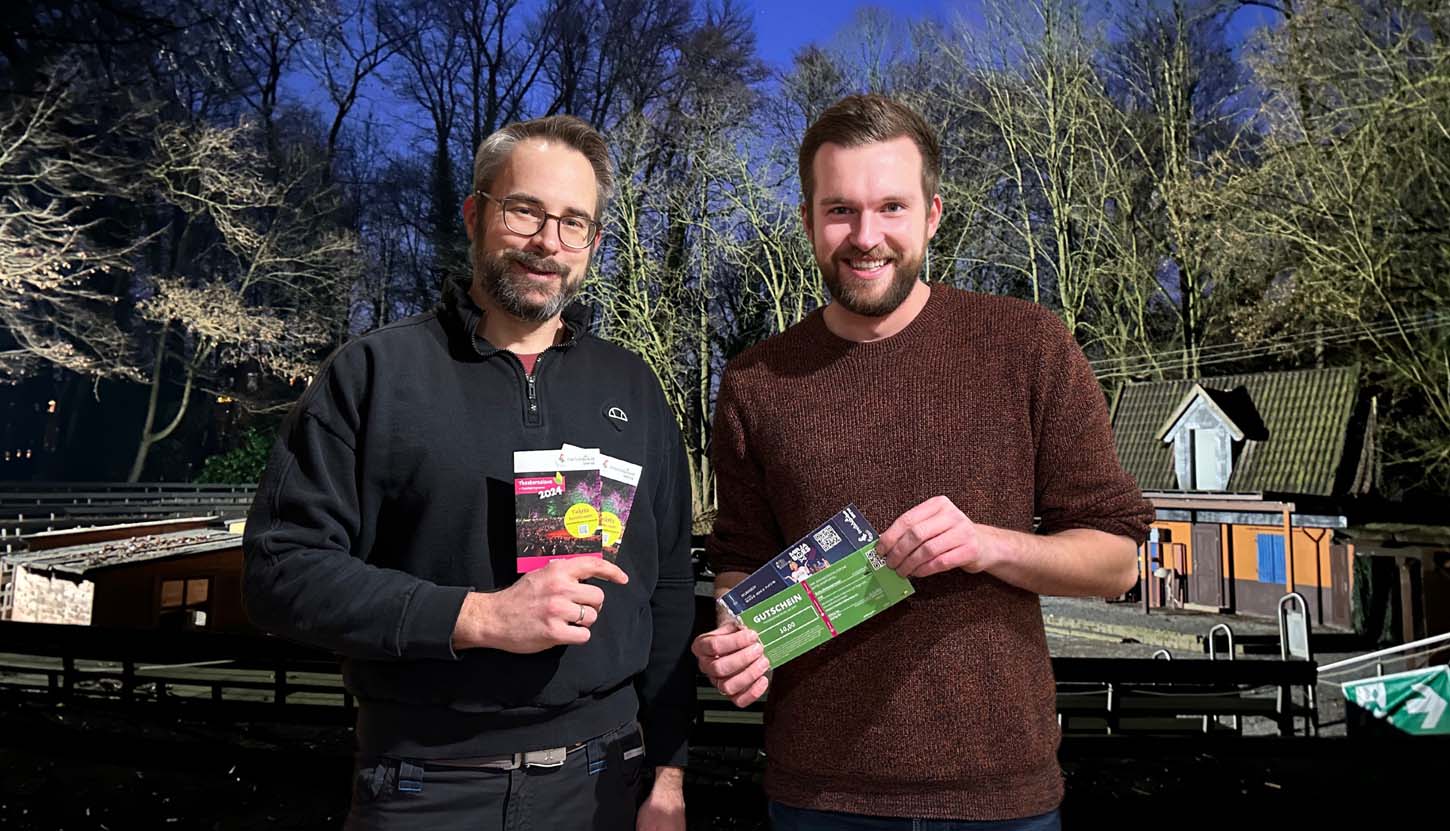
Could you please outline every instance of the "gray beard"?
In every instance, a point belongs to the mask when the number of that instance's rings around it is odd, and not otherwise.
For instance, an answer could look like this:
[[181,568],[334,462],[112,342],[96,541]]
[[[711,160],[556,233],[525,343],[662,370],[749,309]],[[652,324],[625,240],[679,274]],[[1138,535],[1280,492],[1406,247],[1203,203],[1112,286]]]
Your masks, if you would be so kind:
[[578,292],[581,281],[571,280],[567,270],[561,276],[560,289],[542,300],[537,299],[537,292],[526,279],[510,272],[509,265],[515,262],[530,268],[542,268],[562,267],[550,260],[539,258],[521,251],[507,251],[501,256],[479,253],[478,258],[478,277],[483,288],[507,314],[526,322],[539,323],[547,322],[560,314]]

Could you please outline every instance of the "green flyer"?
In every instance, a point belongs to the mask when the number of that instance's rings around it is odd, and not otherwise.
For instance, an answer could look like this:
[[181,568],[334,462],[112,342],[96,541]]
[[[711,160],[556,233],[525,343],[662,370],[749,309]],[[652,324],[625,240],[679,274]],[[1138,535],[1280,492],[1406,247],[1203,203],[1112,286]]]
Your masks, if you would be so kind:
[[758,632],[772,667],[777,667],[856,626],[914,593],[910,582],[896,574],[874,553],[878,534],[852,504],[781,553],[721,597],[718,601],[743,625]]

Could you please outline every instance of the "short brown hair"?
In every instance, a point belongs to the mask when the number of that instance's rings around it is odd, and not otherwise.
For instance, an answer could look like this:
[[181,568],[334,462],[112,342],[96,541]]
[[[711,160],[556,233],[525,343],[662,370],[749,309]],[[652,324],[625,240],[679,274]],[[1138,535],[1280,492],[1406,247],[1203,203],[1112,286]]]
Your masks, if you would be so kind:
[[555,115],[506,125],[485,138],[478,147],[473,165],[473,187],[475,191],[488,191],[500,170],[520,141],[531,138],[558,142],[578,151],[588,160],[594,170],[598,195],[594,220],[600,220],[612,191],[613,179],[607,144],[599,132],[582,119],[569,115]]
[[936,194],[940,177],[941,151],[935,132],[915,110],[887,96],[873,93],[847,96],[826,109],[806,131],[799,151],[798,164],[803,196],[808,211],[814,194],[813,161],[821,145],[829,142],[850,148],[885,141],[905,136],[911,138],[922,156],[922,188],[927,201]]

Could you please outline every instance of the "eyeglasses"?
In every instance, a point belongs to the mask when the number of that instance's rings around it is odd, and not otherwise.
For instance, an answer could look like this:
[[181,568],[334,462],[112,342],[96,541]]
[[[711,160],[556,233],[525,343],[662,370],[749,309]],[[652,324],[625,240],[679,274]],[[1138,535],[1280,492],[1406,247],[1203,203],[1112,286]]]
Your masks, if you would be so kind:
[[486,192],[480,190],[475,192],[500,206],[505,227],[510,231],[521,236],[532,237],[541,232],[550,218],[556,221],[561,244],[568,248],[577,250],[589,248],[597,238],[601,229],[600,224],[586,217],[577,215],[557,215],[546,212],[533,203],[516,197],[499,199]]

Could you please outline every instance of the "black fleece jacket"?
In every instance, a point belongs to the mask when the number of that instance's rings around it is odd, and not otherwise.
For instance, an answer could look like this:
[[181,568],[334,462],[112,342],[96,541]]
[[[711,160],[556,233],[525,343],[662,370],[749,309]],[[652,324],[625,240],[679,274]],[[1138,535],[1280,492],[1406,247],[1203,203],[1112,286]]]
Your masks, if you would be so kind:
[[[362,752],[431,759],[474,757],[573,744],[639,717],[650,765],[683,765],[694,704],[693,671],[688,651],[694,611],[688,474],[678,428],[656,378],[639,357],[588,332],[582,307],[565,312],[570,338],[540,355],[531,380],[514,354],[494,348],[473,333],[481,312],[466,296],[453,292],[440,308],[357,337],[330,356],[283,425],[247,520],[244,601],[253,622],[272,632],[342,654],[346,687],[359,699],[358,740]],[[566,442],[644,465],[617,562],[630,578],[626,586],[595,580],[607,596],[588,643],[523,656],[494,649],[451,650],[451,634],[466,593],[504,589],[516,580],[512,453],[516,450],[555,449]]]

